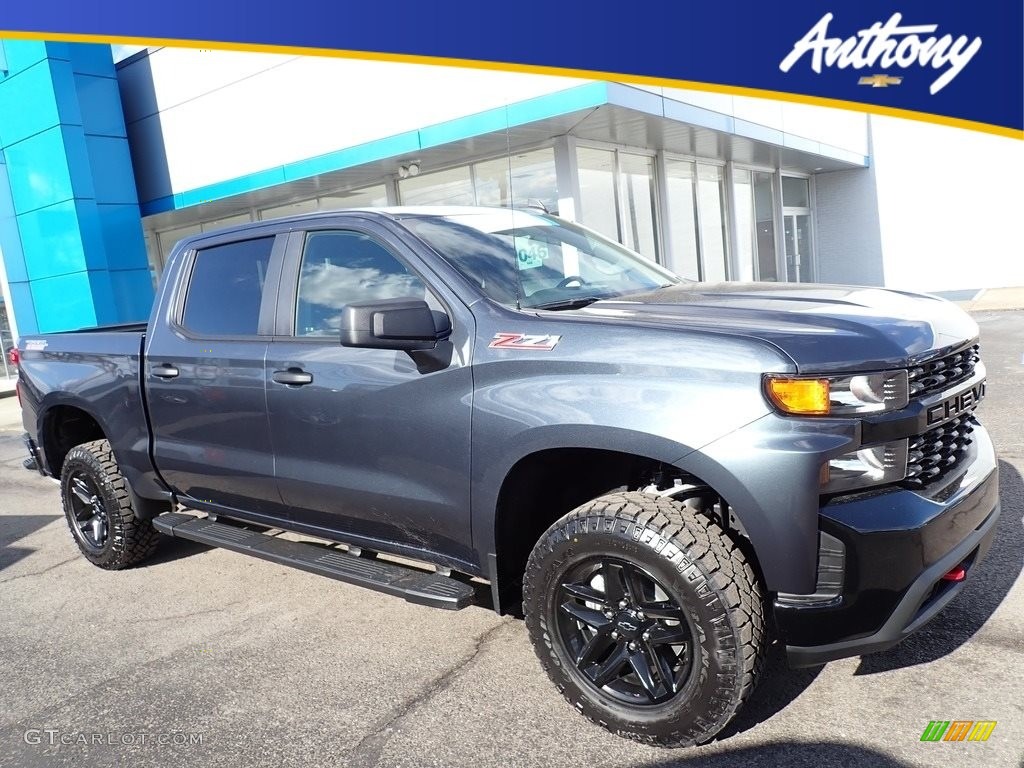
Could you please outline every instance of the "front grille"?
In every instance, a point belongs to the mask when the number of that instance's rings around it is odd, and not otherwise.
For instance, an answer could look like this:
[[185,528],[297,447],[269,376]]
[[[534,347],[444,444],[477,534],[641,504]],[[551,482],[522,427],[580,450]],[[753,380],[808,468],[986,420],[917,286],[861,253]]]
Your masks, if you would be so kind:
[[970,436],[977,422],[972,413],[967,413],[919,436],[910,438],[908,450],[908,465],[905,483],[911,487],[922,487],[938,479],[956,466],[963,457],[972,441]]
[[958,351],[927,362],[910,369],[908,374],[910,398],[919,398],[944,391],[950,387],[971,377],[980,358],[978,344],[974,344]]

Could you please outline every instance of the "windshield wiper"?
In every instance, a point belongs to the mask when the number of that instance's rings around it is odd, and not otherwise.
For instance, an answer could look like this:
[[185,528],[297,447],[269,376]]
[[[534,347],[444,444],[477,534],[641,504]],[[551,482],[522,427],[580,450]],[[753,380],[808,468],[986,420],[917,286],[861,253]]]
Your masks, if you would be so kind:
[[585,307],[602,299],[608,297],[601,297],[589,296],[587,297],[576,297],[569,299],[545,303],[531,308],[535,309],[552,310],[552,311],[574,309]]

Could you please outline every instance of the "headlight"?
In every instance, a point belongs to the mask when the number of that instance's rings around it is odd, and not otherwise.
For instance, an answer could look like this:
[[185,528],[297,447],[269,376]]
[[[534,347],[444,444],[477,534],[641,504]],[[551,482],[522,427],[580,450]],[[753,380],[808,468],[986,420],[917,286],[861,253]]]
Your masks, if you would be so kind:
[[883,444],[864,448],[857,451],[842,455],[829,461],[822,467],[821,486],[822,493],[831,493],[897,482],[904,479],[907,470],[908,456],[908,441],[905,439]]
[[839,377],[793,377],[777,375],[765,376],[765,390],[769,399],[777,408],[785,413],[799,415],[825,415],[834,416],[876,413],[904,408],[909,403],[909,391],[907,370],[899,370]]

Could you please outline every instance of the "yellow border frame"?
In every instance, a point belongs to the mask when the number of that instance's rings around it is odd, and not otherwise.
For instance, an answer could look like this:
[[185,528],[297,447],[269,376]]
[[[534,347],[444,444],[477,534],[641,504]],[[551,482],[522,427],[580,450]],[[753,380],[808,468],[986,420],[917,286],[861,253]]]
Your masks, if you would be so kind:
[[45,33],[0,30],[0,37],[10,39],[131,45],[160,46],[313,56],[446,66],[604,80],[644,85],[668,87],[769,99],[903,118],[981,132],[1024,141],[1024,131],[997,125],[917,111],[836,99],[769,90],[638,75],[559,67],[496,62],[444,57],[249,43],[223,42],[168,38],[151,38],[63,33]]

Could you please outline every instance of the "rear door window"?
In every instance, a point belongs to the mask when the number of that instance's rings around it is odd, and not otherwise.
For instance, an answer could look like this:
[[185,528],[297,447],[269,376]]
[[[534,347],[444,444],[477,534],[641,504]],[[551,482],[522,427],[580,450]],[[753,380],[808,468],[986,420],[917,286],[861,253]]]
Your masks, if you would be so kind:
[[261,301],[275,237],[264,237],[205,248],[197,252],[192,270],[182,318],[184,328],[199,335],[210,336],[250,336],[258,334]]

